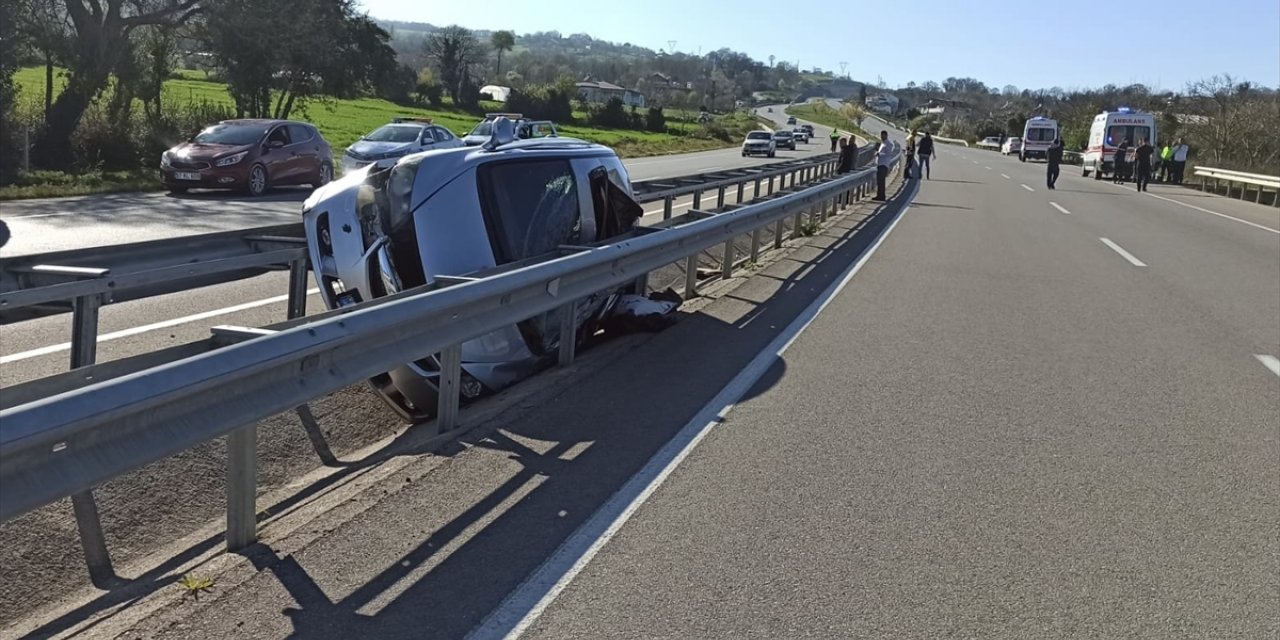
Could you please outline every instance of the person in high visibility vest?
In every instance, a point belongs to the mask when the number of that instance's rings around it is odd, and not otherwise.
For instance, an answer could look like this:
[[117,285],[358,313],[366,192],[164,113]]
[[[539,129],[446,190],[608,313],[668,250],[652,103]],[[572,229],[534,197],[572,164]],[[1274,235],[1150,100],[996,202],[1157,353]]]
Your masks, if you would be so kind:
[[832,153],[836,152],[838,143],[840,136],[838,129],[833,129],[832,133],[830,134],[831,148]]
[[1171,180],[1173,168],[1172,164],[1173,160],[1173,149],[1171,145],[1166,143],[1163,147],[1160,153],[1160,162],[1159,173],[1157,179],[1158,182],[1166,182]]

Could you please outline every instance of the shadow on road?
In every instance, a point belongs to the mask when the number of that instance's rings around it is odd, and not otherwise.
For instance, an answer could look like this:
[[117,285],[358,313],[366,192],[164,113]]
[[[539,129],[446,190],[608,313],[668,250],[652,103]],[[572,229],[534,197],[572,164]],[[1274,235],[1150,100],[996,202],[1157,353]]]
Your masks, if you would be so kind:
[[[460,638],[473,628],[634,475],[791,322],[810,306],[870,245],[912,192],[900,184],[895,195],[866,215],[849,215],[788,258],[804,266],[780,263],[757,275],[765,278],[734,291],[732,305],[750,310],[729,321],[715,316],[713,308],[683,318],[679,324],[621,351],[607,366],[508,410],[460,442],[500,453],[520,466],[513,474],[463,502],[466,506],[403,546],[408,550],[339,600],[333,600],[297,558],[279,554],[267,544],[257,544],[243,552],[258,569],[280,583],[297,606],[283,610],[287,624],[274,617],[280,609],[255,612],[254,580],[232,591],[185,622],[184,627],[210,633],[234,611],[242,634],[253,634],[259,624],[263,635],[279,635],[281,623],[291,627],[290,637]],[[160,577],[185,561],[221,543],[222,535],[204,541],[151,572],[38,630],[37,635],[56,634],[97,612],[169,586],[173,580]],[[421,434],[411,430],[394,444],[366,459],[350,463],[341,472],[266,510],[280,513],[352,475],[393,456],[426,452]],[[777,358],[746,395],[753,398],[776,385],[788,373],[785,359]],[[440,481],[412,485],[419,500],[466,490]],[[309,559],[342,551],[327,548],[325,539],[307,548]],[[330,535],[339,536],[368,523],[358,521],[344,525]],[[545,443],[540,452],[523,443],[531,441]],[[445,455],[466,451],[455,445]],[[219,617],[203,624],[204,615]]]

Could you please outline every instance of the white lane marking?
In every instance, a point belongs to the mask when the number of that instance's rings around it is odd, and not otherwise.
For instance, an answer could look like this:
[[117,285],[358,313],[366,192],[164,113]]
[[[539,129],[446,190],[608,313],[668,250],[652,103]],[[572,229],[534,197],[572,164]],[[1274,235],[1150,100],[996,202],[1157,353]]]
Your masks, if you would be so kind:
[[1101,241],[1119,254],[1136,267],[1146,267],[1147,265],[1128,252],[1117,244],[1107,238],[1100,238]]
[[[514,639],[524,633],[692,451],[731,410],[736,404],[858,273],[909,210],[909,205],[883,230],[867,251],[793,321],[707,404],[620,489],[603,504],[533,573],[524,581],[478,626],[466,636],[467,640]],[[919,184],[916,180],[912,190],[919,192]]]
[[1005,174],[1002,173],[1001,176],[1005,179],[1011,179],[1009,175]]
[[1021,184],[1021,187],[1030,192],[1034,192],[1036,190],[1031,187],[1025,184]]
[[1070,215],[1072,213],[1057,203],[1055,202],[1050,202],[1051,206],[1052,206],[1062,213]]
[[[179,325],[287,301],[288,294],[209,311],[109,333],[98,336],[97,342],[101,343]],[[71,346],[71,342],[66,342],[4,356],[0,356],[0,365],[69,350]],[[319,289],[309,289],[307,295],[316,295]]]
[[1262,225],[1210,210],[1197,206],[1154,194],[1146,193],[1148,196],[1183,206],[1192,209],[1224,218],[1274,233],[1280,234],[1280,230],[1275,229]]
[[993,169],[989,166],[985,166],[984,168],[989,171]]
[[972,163],[978,166],[979,162],[975,160],[971,160]]
[[1268,369],[1278,376],[1280,376],[1280,358],[1270,355],[1256,354],[1255,357]]

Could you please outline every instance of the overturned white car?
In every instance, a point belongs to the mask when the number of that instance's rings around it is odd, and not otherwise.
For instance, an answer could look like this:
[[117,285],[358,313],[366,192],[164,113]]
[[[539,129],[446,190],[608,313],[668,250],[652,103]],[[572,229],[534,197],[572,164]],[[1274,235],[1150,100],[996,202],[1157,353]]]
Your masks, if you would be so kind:
[[[418,153],[364,167],[318,190],[304,203],[304,220],[314,273],[324,302],[331,309],[382,297],[450,277],[468,277],[514,263],[557,255],[562,245],[587,246],[629,232],[643,213],[634,199],[626,169],[612,149],[571,138],[516,139],[515,124],[504,118],[496,121],[491,139],[482,146]],[[506,386],[555,361],[560,332],[558,313],[547,313],[463,344],[461,397],[464,403]],[[434,356],[405,364],[371,380],[374,387],[406,419],[417,422],[435,415],[440,360]],[[602,292],[579,305],[577,319],[580,338],[592,332],[624,290]]]

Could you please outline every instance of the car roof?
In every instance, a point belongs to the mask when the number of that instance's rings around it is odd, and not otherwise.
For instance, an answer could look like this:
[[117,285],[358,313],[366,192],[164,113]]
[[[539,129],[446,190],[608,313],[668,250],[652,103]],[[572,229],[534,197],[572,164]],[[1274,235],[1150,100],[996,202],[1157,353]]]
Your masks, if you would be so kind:
[[245,118],[243,119],[232,119],[219,121],[219,124],[254,126],[269,126],[279,124],[306,124],[306,123],[277,119],[265,119]]

